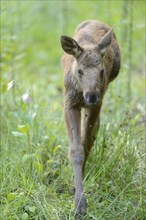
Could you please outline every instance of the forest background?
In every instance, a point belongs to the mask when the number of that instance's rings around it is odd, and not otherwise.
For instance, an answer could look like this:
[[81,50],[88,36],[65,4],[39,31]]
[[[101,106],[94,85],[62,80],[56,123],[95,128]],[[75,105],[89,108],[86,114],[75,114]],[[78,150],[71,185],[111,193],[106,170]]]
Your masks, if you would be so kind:
[[71,165],[68,159],[68,143],[63,116],[63,79],[61,70],[60,59],[63,52],[60,45],[60,38],[61,34],[72,36],[76,27],[81,21],[89,19],[97,19],[112,26],[116,25],[115,32],[121,49],[122,59],[121,70],[119,76],[110,86],[105,96],[101,116],[101,125],[94,148],[88,161],[84,183],[88,202],[88,212],[87,219],[104,220],[146,220],[146,215],[144,207],[144,177],[145,125],[146,119],[145,108],[145,13],[145,1],[120,0],[88,1],[75,1],[16,0],[1,0],[1,135],[0,162],[1,172],[0,177],[1,181],[0,196],[0,218],[7,220],[25,219],[42,220],[74,220],[74,213],[73,196],[71,192],[73,185],[73,175]]

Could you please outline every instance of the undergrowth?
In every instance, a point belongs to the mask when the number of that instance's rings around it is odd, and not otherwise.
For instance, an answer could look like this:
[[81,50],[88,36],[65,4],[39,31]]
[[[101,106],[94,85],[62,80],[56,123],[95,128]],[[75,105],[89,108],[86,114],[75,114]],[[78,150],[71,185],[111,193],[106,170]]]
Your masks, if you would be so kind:
[[[72,34],[75,27],[81,20],[92,18],[97,19],[97,10],[99,19],[108,23],[110,19],[111,25],[117,20],[116,32],[121,46],[122,58],[122,66],[120,74],[116,80],[112,82],[104,98],[101,116],[101,125],[93,148],[88,160],[84,180],[84,188],[88,204],[88,211],[86,219],[101,220],[146,220],[144,193],[145,142],[144,135],[145,110],[144,103],[144,59],[143,47],[144,13],[144,1],[134,1],[133,11],[135,24],[133,32],[133,63],[131,85],[131,100],[128,99],[127,77],[128,71],[127,43],[123,42],[119,32],[128,26],[128,17],[121,21],[120,15],[124,1],[97,1],[84,2],[80,1],[69,2],[63,1],[57,2],[58,8],[55,1],[35,1],[31,2],[13,1],[2,1],[2,25],[1,30],[2,36],[1,41],[2,45],[1,70],[2,74],[1,83],[1,135],[0,162],[1,171],[0,178],[1,182],[0,195],[0,218],[6,220],[23,220],[27,219],[38,220],[74,220],[74,196],[72,192],[74,184],[72,167],[68,158],[68,144],[63,115],[63,83],[60,64],[61,50],[59,42],[60,35],[65,32]],[[110,11],[106,12],[111,3]],[[71,16],[72,9],[75,14]]]

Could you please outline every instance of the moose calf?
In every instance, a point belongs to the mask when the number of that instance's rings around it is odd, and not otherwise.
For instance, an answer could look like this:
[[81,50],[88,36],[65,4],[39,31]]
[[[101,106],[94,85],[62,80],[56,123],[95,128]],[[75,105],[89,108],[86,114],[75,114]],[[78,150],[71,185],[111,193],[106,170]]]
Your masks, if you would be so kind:
[[114,32],[113,34],[114,29],[105,24],[95,20],[89,20],[81,23],[77,28],[75,32],[74,38],[66,36],[61,36],[61,43],[62,47],[65,52],[62,58],[62,68],[64,73],[65,101],[64,111],[66,124],[70,145],[70,156],[74,172],[75,184],[75,200],[76,218],[81,219],[86,215],[86,198],[83,191],[83,176],[86,162],[89,154],[94,142],[99,125],[100,119],[100,112],[102,104],[102,100],[109,83],[118,75],[120,67],[120,51]]

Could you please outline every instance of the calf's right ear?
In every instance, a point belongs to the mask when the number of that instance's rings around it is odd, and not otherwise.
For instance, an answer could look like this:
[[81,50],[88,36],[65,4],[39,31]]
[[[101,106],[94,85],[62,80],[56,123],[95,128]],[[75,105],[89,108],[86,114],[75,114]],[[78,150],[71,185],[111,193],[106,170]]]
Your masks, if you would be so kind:
[[61,45],[64,51],[69,54],[75,56],[73,57],[78,58],[82,52],[83,50],[79,45],[73,38],[63,35],[62,37],[61,35],[60,42],[61,40]]
[[111,43],[113,35],[114,29],[114,27],[110,29],[106,34],[100,41],[98,44],[98,48],[99,48],[102,55],[103,57],[108,47]]

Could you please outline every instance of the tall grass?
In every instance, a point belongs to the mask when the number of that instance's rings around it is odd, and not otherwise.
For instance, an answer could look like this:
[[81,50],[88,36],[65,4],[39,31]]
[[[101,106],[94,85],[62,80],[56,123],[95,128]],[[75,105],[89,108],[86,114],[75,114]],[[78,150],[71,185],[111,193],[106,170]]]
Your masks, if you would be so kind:
[[[1,128],[1,136],[0,161],[1,165],[0,212],[0,218],[8,220],[19,219],[74,220],[74,208],[72,191],[73,185],[73,173],[68,157],[68,145],[63,116],[63,83],[60,64],[61,51],[59,39],[61,34],[72,35],[76,26],[80,21],[92,18],[102,20],[112,26],[116,23],[116,35],[121,46],[122,58],[122,68],[119,76],[110,86],[104,100],[101,117],[101,125],[95,145],[88,160],[84,182],[88,203],[88,213],[86,219],[117,220],[144,220],[146,216],[144,206],[144,169],[145,165],[144,154],[145,150],[144,127],[145,120],[144,95],[144,46],[145,42],[144,35],[144,1],[133,1],[132,9],[133,11],[132,58],[130,66],[131,76],[130,82],[131,98],[128,102],[128,89],[127,85],[129,68],[129,49],[130,1],[22,1],[1,1]],[[123,9],[126,5],[128,13],[123,16]]]

